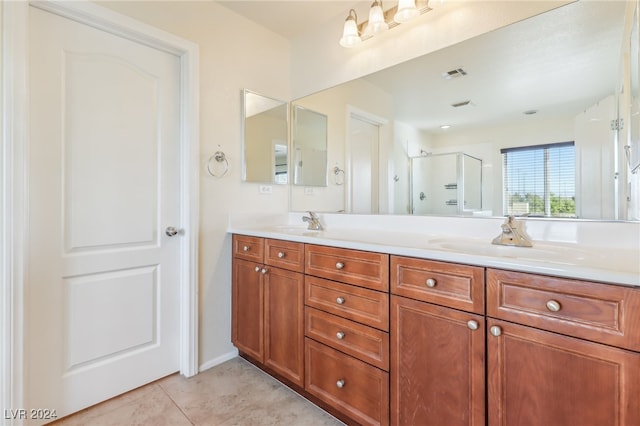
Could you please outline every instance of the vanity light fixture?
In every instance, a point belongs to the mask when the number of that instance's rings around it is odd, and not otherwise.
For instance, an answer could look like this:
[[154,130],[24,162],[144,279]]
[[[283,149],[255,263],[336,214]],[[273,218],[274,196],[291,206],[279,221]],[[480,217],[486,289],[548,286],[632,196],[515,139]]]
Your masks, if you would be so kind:
[[441,125],[440,128],[444,130],[451,128],[451,126],[449,125]]
[[394,21],[398,23],[405,23],[409,21],[420,14],[419,10],[417,9],[415,0],[399,0],[397,8],[397,11],[394,16]]
[[350,9],[349,13],[345,21],[342,38],[340,40],[340,45],[348,48],[356,45],[365,40],[408,21],[417,16],[425,13],[431,9],[428,4],[428,0],[399,0],[397,5],[385,11],[382,0],[374,0],[369,11],[369,19],[362,23],[358,24],[357,19],[357,15],[354,9]]

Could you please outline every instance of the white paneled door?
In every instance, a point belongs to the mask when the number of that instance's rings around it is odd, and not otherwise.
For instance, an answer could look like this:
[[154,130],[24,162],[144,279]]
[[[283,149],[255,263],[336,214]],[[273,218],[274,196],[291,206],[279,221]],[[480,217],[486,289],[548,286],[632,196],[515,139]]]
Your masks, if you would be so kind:
[[59,417],[180,370],[180,290],[181,232],[167,232],[169,227],[180,229],[180,59],[176,56],[66,18],[30,6],[29,56],[28,240],[25,288],[25,401],[29,408],[55,410]]
[[350,193],[350,213],[365,214],[377,214],[379,210],[378,191],[379,185],[378,181],[379,143],[379,126],[370,121],[351,114],[349,123]]

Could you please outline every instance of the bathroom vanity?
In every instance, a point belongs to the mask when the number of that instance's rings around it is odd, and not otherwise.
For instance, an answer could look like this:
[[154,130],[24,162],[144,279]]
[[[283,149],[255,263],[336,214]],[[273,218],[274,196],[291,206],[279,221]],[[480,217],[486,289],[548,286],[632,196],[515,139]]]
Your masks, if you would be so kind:
[[483,247],[489,254],[473,254],[474,243],[457,238],[432,238],[432,249],[418,249],[407,233],[392,246],[392,234],[376,236],[381,243],[374,244],[375,235],[362,229],[358,238],[357,231],[308,231],[305,227],[290,225],[246,227],[231,225],[233,248],[233,342],[243,356],[349,424],[438,425],[640,425],[640,282],[633,264],[628,271],[618,271],[618,281],[588,280],[569,269],[554,275],[540,273],[546,262],[521,261],[523,256],[545,255],[541,252],[519,252],[518,256],[498,258],[494,247]]

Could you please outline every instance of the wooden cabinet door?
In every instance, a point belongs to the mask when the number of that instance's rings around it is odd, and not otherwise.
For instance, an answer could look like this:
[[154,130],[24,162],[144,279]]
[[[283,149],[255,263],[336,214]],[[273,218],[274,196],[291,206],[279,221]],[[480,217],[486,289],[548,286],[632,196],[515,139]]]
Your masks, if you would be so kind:
[[304,386],[304,283],[303,274],[267,266],[265,276],[265,320],[264,324],[265,342],[265,349],[264,364],[299,386]]
[[261,265],[250,261],[234,258],[233,263],[232,286],[232,343],[240,350],[258,361],[264,362],[264,298],[263,275],[261,271]]
[[401,426],[441,426],[468,425],[479,426],[485,424],[485,333],[484,320],[482,316],[392,295],[391,307],[391,424]]
[[487,324],[489,331],[487,339],[488,360],[489,426],[564,426],[569,425],[592,426],[623,426],[640,425],[640,354],[608,346],[502,321],[488,319]]

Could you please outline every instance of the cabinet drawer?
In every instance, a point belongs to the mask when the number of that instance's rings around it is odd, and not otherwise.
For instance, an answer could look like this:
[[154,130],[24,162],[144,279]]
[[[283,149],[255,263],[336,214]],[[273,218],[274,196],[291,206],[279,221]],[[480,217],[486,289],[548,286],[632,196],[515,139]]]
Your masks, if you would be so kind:
[[273,239],[266,239],[264,244],[265,248],[265,264],[297,272],[303,272],[304,268],[304,244],[295,242]]
[[307,245],[305,249],[305,273],[316,276],[382,291],[388,291],[389,268],[388,263],[389,256],[384,254],[324,246]]
[[365,425],[386,425],[389,421],[389,378],[388,373],[310,339],[306,338],[305,343],[306,352],[305,389],[310,393],[347,415],[360,424]]
[[384,370],[389,371],[389,334],[380,330],[373,328],[330,314],[320,311],[310,307],[305,308],[305,335]]
[[578,337],[637,351],[640,351],[640,289],[531,274],[487,269],[487,314],[492,317]]
[[394,294],[480,314],[484,314],[484,268],[411,258],[391,256],[391,292]]
[[264,259],[264,239],[260,237],[247,236],[234,234],[232,240],[232,244],[233,256],[247,260],[262,263]]
[[387,331],[389,323],[388,318],[389,295],[384,293],[310,276],[305,276],[305,305],[313,307],[370,326]]

